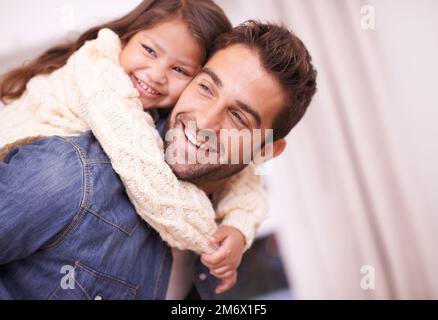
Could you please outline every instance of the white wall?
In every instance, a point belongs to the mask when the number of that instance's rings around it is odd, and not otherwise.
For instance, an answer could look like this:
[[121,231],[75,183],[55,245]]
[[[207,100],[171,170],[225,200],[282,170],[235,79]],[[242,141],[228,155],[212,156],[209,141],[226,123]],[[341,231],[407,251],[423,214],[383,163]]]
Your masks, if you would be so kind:
[[4,1],[0,2],[0,27],[2,39],[0,43],[0,74],[8,70],[10,66],[20,64],[22,60],[33,58],[52,45],[66,39],[74,39],[82,31],[99,23],[124,15],[142,1],[136,0],[95,0],[91,1],[85,0],[41,0],[37,2],[26,0]]

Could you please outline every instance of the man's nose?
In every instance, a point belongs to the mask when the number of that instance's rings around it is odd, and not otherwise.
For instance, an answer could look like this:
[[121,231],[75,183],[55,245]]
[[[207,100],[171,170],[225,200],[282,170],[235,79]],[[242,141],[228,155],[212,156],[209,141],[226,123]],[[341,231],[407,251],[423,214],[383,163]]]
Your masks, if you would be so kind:
[[196,118],[198,130],[212,130],[218,133],[222,127],[223,119],[223,113],[221,109],[217,106],[208,106],[198,110],[197,115],[197,120]]

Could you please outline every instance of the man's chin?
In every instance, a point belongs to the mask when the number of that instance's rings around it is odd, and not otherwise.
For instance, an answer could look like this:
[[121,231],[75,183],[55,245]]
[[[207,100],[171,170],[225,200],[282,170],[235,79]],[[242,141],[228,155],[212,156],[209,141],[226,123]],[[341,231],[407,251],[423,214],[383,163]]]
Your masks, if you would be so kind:
[[189,164],[175,164],[169,165],[178,179],[190,182],[199,186],[199,184],[204,183],[212,182],[220,180],[226,179],[236,174],[245,168],[247,166],[242,164],[236,165],[223,165]]
[[211,173],[214,169],[201,164],[186,164],[177,163],[170,165],[170,167],[179,180],[183,180],[194,183],[198,181],[203,177],[207,177],[211,175]]

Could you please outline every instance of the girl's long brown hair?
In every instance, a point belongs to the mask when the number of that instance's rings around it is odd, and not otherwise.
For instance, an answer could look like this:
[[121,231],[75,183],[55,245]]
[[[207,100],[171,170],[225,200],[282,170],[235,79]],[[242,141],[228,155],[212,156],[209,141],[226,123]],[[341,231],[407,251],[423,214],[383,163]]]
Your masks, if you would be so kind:
[[118,34],[124,44],[137,32],[151,27],[160,22],[179,17],[184,20],[204,51],[203,56],[204,63],[215,38],[222,33],[230,31],[232,27],[230,22],[220,7],[211,0],[145,0],[132,11],[121,18],[92,28],[82,34],[75,42],[54,47],[48,50],[36,59],[24,65],[5,74],[0,80],[0,100],[6,104],[20,97],[23,93],[29,80],[38,75],[48,74],[65,65],[69,57],[89,40],[97,38],[99,30],[103,28],[108,28]]

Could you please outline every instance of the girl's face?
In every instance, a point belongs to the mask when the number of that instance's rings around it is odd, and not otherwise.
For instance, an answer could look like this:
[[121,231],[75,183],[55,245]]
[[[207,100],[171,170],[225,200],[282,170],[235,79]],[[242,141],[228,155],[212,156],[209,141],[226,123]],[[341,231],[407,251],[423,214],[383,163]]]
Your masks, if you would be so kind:
[[144,109],[157,108],[168,108],[173,107],[184,89],[193,78],[200,71],[202,51],[200,46],[189,30],[185,22],[179,19],[175,19],[167,22],[160,23],[149,29],[138,32],[128,41],[121,52],[120,61],[124,70],[130,77],[135,87],[139,92]]

